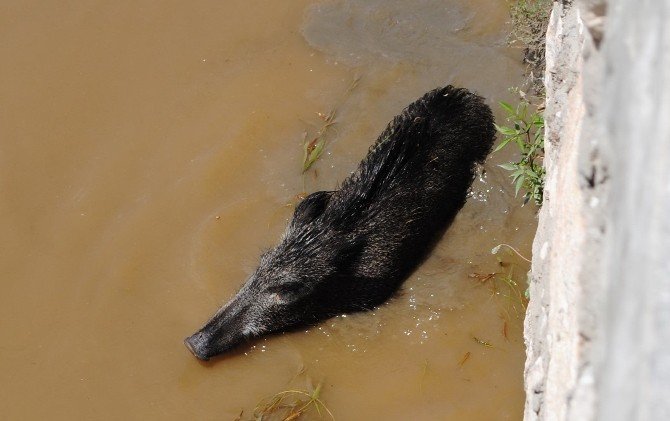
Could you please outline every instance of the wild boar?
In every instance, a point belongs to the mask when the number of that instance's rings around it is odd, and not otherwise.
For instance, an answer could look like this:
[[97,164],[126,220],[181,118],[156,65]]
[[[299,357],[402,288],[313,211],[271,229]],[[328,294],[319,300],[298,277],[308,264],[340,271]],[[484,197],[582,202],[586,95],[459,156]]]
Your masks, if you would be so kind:
[[313,192],[298,205],[279,244],[261,256],[259,266],[233,298],[225,305],[197,332],[184,341],[196,358],[206,360],[260,336],[307,326],[339,314],[368,310],[383,303],[396,292],[406,278],[425,258],[464,204],[475,173],[475,164],[484,161],[490,150],[495,136],[492,112],[481,97],[466,90],[449,86],[429,92],[409,106],[390,122],[354,173],[345,180],[337,190]]

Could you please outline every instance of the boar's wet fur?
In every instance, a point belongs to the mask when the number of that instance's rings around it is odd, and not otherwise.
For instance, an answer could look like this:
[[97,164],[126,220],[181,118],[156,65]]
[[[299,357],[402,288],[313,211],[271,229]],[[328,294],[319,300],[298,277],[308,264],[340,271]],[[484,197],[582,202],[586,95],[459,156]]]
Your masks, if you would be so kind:
[[475,163],[484,161],[491,148],[495,135],[492,112],[480,97],[466,90],[449,86],[428,92],[391,121],[355,172],[335,191],[320,191],[309,195],[298,205],[279,244],[261,256],[259,266],[229,303],[221,308],[204,327],[184,342],[198,359],[206,360],[259,336],[306,326],[339,314],[368,310],[383,303],[394,294],[406,278],[428,254],[464,204],[475,173]]

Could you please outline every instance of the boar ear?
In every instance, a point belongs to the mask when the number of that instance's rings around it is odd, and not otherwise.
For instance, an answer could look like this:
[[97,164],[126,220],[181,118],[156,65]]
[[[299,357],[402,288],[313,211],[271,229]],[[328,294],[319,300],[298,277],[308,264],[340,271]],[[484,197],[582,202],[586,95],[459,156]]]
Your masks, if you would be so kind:
[[326,208],[329,200],[333,192],[325,191],[319,191],[309,195],[298,204],[294,213],[292,223],[293,225],[310,223],[321,215]]

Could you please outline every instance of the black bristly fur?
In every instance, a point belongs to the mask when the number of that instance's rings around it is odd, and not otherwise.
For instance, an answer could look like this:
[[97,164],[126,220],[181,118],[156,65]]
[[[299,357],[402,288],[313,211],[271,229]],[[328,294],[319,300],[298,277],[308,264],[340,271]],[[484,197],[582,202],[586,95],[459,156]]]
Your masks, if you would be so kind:
[[370,309],[386,301],[430,251],[463,205],[474,176],[475,164],[484,160],[491,149],[495,134],[491,110],[480,97],[466,90],[449,86],[429,92],[409,106],[389,123],[358,168],[336,191],[312,193],[298,205],[280,244],[262,257],[259,267],[237,295],[203,329],[187,340],[187,344],[198,357],[205,359],[231,348],[243,340],[316,322],[341,313]]

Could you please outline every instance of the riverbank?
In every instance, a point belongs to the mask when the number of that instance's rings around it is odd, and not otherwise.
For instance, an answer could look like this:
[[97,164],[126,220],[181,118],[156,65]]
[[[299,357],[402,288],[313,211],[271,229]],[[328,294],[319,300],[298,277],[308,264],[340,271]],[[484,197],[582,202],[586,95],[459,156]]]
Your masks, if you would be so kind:
[[544,199],[534,244],[529,306],[525,326],[527,357],[525,372],[526,420],[594,420],[669,419],[670,410],[666,397],[670,389],[670,357],[664,345],[670,338],[670,289],[667,260],[662,256],[670,245],[670,224],[667,219],[670,209],[670,191],[667,187],[667,170],[670,158],[670,127],[667,117],[670,106],[670,87],[665,79],[670,58],[670,38],[663,26],[670,12],[667,1],[660,5],[630,1],[577,0],[555,2],[547,34],[546,57],[545,165],[547,173]]

